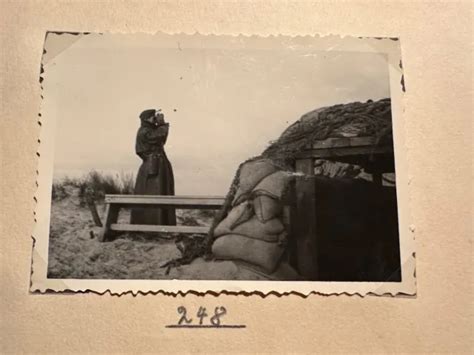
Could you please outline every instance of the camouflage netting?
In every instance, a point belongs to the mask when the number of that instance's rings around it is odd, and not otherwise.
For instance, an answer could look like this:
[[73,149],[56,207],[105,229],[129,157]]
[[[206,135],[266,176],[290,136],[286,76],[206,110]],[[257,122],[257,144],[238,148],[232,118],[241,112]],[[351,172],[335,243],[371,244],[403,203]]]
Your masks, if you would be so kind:
[[[249,162],[261,159],[269,159],[278,169],[293,171],[293,157],[304,148],[319,140],[323,140],[332,137],[375,137],[378,145],[392,145],[391,99],[387,98],[376,101],[369,100],[364,103],[356,102],[320,108],[307,113],[285,130],[278,139],[270,144],[261,155],[250,159],[240,164],[230,188],[223,206],[214,220],[208,241],[212,242],[214,229],[221,220],[226,217],[232,206],[232,202],[239,186],[239,176],[242,166]],[[323,162],[315,168],[321,170],[321,174],[332,177],[341,176],[357,175],[356,167],[341,163],[336,165],[336,169],[340,169],[340,164],[344,165],[344,172],[333,172],[334,165]]]
[[[282,237],[275,238],[274,244],[269,244],[263,235],[245,235],[245,241],[236,240],[246,233],[239,234],[231,228],[222,236],[215,230],[225,225],[227,220],[232,219],[232,215],[244,202],[252,206],[252,212],[247,211],[241,216],[247,216],[242,223],[255,223],[255,218],[260,218],[256,210],[256,202],[269,204],[271,199],[261,200],[262,192],[264,196],[268,191],[259,190],[256,185],[264,179],[272,179],[278,171],[294,172],[293,162],[296,154],[316,141],[334,137],[374,137],[377,145],[392,145],[391,106],[390,99],[383,99],[375,102],[370,100],[364,103],[356,102],[317,109],[306,114],[286,129],[278,139],[270,144],[260,156],[248,160],[240,164],[225,200],[225,203],[215,218],[205,241],[203,250],[219,258],[219,253],[228,259],[235,255],[236,259],[252,262],[254,260],[246,260],[250,255],[255,259],[265,259],[265,255],[255,255],[257,248],[255,240],[260,240],[263,247],[261,253],[265,253],[267,249],[275,255],[270,264],[267,260],[263,260],[260,266],[267,266],[266,270],[274,270],[274,260],[281,254],[280,250],[268,249],[268,247],[276,248],[277,244],[282,246]],[[316,162],[315,173],[332,177],[354,177],[361,171],[359,167],[343,163],[335,163],[322,160]],[[265,177],[258,176],[259,164],[265,167]],[[249,176],[254,183],[253,186],[248,186]],[[270,196],[280,203],[279,198]],[[277,220],[282,216],[275,216]],[[255,265],[261,260],[256,260]],[[241,192],[247,190],[246,194]]]
[[286,164],[293,159],[296,154],[316,141],[326,139],[332,137],[362,137],[371,136],[376,138],[377,144],[384,145],[392,145],[391,102],[389,98],[376,101],[369,100],[365,103],[357,102],[346,104],[341,104],[329,107],[320,108],[305,114],[297,121],[287,128],[277,140],[271,143],[269,147],[262,153],[262,157],[268,158],[281,163]]

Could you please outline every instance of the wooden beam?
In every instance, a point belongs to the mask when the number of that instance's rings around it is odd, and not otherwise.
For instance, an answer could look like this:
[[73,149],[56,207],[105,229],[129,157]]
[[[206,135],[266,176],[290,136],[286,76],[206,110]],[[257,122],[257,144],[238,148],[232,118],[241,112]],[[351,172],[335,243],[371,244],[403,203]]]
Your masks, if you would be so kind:
[[296,156],[297,159],[306,159],[311,158],[315,159],[330,158],[342,157],[354,155],[386,154],[390,153],[393,154],[393,149],[390,147],[382,146],[378,147],[368,146],[361,146],[359,147],[341,147],[331,148],[309,149],[299,152]]
[[224,197],[184,196],[174,196],[152,195],[105,195],[105,203],[112,204],[118,204],[123,206],[128,205],[133,205],[136,207],[170,207],[192,209],[218,209],[224,204]]
[[295,262],[299,273],[306,279],[311,280],[318,280],[318,252],[316,226],[317,226],[316,215],[316,193],[314,177],[302,176],[304,177],[296,177],[294,188],[295,204],[291,216],[291,238],[293,238],[293,242]]
[[323,140],[313,142],[311,149],[331,148],[342,147],[347,147],[370,146],[374,146],[376,143],[376,139],[373,137],[339,137],[337,138],[330,138]]
[[376,182],[376,184],[381,186],[382,184],[382,173],[373,173],[372,175],[373,181],[375,184]]
[[295,162],[295,168],[296,172],[300,172],[306,175],[314,175],[314,162],[312,158],[306,158],[302,159],[297,159]]
[[99,241],[102,242],[106,241],[110,237],[111,231],[111,225],[117,222],[118,215],[119,213],[119,208],[121,208],[117,205],[108,204],[106,205],[105,220],[102,229],[99,236]]
[[110,230],[114,231],[127,232],[145,232],[168,233],[174,233],[197,234],[207,234],[210,227],[206,226],[178,226],[156,225],[149,225],[127,224],[119,224],[115,223],[110,226]]
[[95,224],[98,227],[103,227],[103,225],[101,221],[94,201],[91,196],[86,196],[86,201],[92,216]]

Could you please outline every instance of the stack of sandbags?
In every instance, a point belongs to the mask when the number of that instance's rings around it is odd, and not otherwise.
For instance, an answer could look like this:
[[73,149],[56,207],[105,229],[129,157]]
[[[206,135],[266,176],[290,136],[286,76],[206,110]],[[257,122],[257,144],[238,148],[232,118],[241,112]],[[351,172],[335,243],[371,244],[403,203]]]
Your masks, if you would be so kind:
[[282,171],[265,158],[244,163],[239,172],[237,189],[233,199],[231,207],[226,217],[217,226],[214,230],[215,239],[212,246],[212,253],[219,259],[243,261],[257,266],[270,273],[275,270],[284,252],[287,238],[287,232],[282,220],[282,212],[283,208],[282,197],[292,176],[291,172]]

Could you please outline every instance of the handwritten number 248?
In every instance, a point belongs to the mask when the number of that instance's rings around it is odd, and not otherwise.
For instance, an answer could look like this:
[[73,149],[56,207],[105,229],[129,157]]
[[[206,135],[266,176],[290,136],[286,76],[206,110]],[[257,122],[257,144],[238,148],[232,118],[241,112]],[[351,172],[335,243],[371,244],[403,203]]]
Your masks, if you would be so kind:
[[[214,326],[219,326],[221,323],[221,317],[227,313],[226,307],[215,307],[214,311],[214,315],[210,319],[210,323]],[[178,322],[178,325],[186,324],[190,324],[194,321],[192,318],[188,318],[186,309],[184,306],[180,306],[177,310],[181,317]],[[203,325],[204,319],[209,316],[206,311],[207,311],[205,307],[200,307],[196,315],[199,320],[199,325]]]

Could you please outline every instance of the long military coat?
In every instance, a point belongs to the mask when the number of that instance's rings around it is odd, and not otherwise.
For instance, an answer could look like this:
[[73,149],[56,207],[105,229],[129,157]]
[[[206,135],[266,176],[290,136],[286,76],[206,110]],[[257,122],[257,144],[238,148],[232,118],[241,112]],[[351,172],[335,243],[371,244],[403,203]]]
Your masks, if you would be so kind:
[[[167,139],[169,127],[167,123],[157,127],[143,120],[137,133],[136,142],[136,153],[143,161],[138,171],[134,192],[136,195],[174,195],[174,177],[172,167],[166,155],[164,148]],[[131,224],[176,225],[176,215],[174,209],[154,208],[133,208],[131,215]]]

